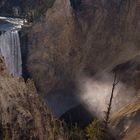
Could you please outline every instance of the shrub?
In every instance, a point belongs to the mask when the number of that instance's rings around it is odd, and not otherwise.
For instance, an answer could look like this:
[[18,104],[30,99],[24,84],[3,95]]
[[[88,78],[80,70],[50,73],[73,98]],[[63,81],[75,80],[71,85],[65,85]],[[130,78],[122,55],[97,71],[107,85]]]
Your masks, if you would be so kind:
[[102,132],[101,127],[100,121],[98,119],[94,119],[94,121],[89,124],[86,128],[85,130],[86,132],[86,136],[87,136],[89,140],[97,140],[101,139]]

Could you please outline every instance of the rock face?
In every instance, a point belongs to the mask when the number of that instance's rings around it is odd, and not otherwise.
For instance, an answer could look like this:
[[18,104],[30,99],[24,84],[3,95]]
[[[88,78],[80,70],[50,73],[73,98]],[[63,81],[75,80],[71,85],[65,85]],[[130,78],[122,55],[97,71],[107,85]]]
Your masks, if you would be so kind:
[[[34,23],[32,28],[29,32],[29,43],[31,43],[31,47],[29,49],[27,66],[31,76],[35,82],[35,83],[40,94],[45,96],[45,99],[55,115],[59,116],[71,108],[79,104],[80,100],[76,95],[79,94],[78,83],[81,77],[93,78],[103,72],[111,73],[112,70],[117,72],[121,82],[129,87],[133,87],[137,92],[140,88],[140,82],[139,78],[140,72],[140,63],[139,58],[140,50],[139,46],[140,42],[140,38],[139,34],[140,30],[140,4],[139,0],[74,0],[55,0],[53,5],[45,14],[43,10],[44,17]],[[0,107],[1,113],[0,117],[1,125],[1,136],[7,139],[19,140],[20,139],[60,140],[67,140],[66,136],[60,122],[54,119],[37,94],[33,83],[30,79],[26,82],[21,78],[14,78],[7,73],[1,60],[0,71]],[[120,136],[123,139],[129,140],[131,133],[136,133],[139,128],[139,101],[135,101],[124,109],[123,109],[112,118],[113,122],[113,126],[117,129]],[[39,3],[39,8],[35,12],[39,13],[42,7],[46,1],[42,1],[36,0],[35,5],[32,5],[33,0],[25,1],[27,11],[32,9],[29,13],[33,13]],[[137,133],[131,140],[140,136]],[[28,2],[31,2],[28,7]],[[123,123],[125,122],[126,126]]]
[[18,140],[22,139],[25,140],[55,140],[66,140],[63,128],[61,122],[60,122],[54,118],[52,116],[46,106],[37,93],[34,84],[32,80],[27,80],[26,82],[21,78],[14,78],[8,74],[3,63],[1,59],[0,60],[0,113],[0,126],[1,134],[0,134],[3,139]]
[[[33,27],[29,38],[32,40],[32,46],[29,51],[28,68],[35,82],[40,93],[46,96],[47,95],[48,100],[52,100],[57,108],[61,104],[56,101],[64,102],[67,98],[67,102],[71,100],[72,104],[71,107],[78,100],[75,96],[77,93],[77,82],[82,75],[89,77],[93,76],[104,71],[109,72],[117,66],[127,62],[133,58],[139,55],[140,51],[139,45],[140,43],[140,39],[139,35],[140,29],[140,24],[139,20],[140,8],[139,0],[120,0],[116,1],[112,0],[107,0],[103,1],[97,0],[82,0],[73,4],[73,1],[65,0],[56,0],[52,8],[47,11],[46,15],[42,21],[36,23]],[[123,82],[127,82],[126,77],[122,72],[123,78]],[[64,97],[65,94],[65,99],[61,98],[54,98],[60,96]],[[62,105],[66,108],[66,103]],[[134,79],[130,79],[130,84],[132,80]]]
[[128,105],[124,107],[120,110],[116,112],[112,115],[111,121],[111,125],[113,125],[113,129],[114,127],[116,133],[118,133],[121,139],[124,140],[139,140],[140,136],[140,122],[139,118],[140,114],[140,97],[137,98],[137,99]]

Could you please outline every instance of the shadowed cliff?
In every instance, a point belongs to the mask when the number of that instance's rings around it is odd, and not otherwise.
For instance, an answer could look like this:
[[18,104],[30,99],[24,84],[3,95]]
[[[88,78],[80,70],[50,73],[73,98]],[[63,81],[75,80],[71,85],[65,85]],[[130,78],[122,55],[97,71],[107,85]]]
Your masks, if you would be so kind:
[[[60,104],[59,101],[63,102],[63,96],[68,97],[67,101],[72,101],[68,108],[72,107],[78,103],[80,99],[75,96],[79,91],[78,82],[82,76],[91,78],[100,73],[104,72],[108,72],[108,73],[121,64],[124,64],[139,55],[140,51],[139,47],[140,41],[139,35],[140,27],[139,19],[140,5],[138,0],[131,0],[119,1],[109,0],[111,1],[87,0],[89,1],[81,0],[81,1],[79,6],[80,10],[76,10],[72,5],[73,5],[72,1],[58,0],[53,4],[53,7],[49,9],[44,17],[41,22],[38,22],[32,27],[30,35],[29,35],[32,45],[29,51],[28,64],[28,70],[30,71],[31,75],[34,80],[38,90],[41,94],[45,96],[47,95],[49,100],[51,95],[53,106],[57,108]],[[121,80],[126,86],[128,85],[133,87],[133,78],[127,81],[128,76],[126,76],[122,70],[119,76]],[[131,70],[131,66],[133,67],[132,63],[127,71]],[[63,110],[63,108],[58,108],[55,112],[59,110]],[[55,97],[60,97],[61,98],[57,98],[58,103],[57,104]],[[72,98],[69,98],[70,94]],[[64,108],[68,105],[64,106]]]

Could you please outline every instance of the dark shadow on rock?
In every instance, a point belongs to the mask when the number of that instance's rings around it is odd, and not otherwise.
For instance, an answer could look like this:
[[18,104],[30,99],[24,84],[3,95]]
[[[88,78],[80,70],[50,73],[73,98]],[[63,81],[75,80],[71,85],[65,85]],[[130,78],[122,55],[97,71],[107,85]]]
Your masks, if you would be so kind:
[[77,124],[77,126],[83,128],[89,124],[94,118],[94,115],[89,112],[84,105],[81,104],[71,109],[65,113],[60,117],[60,119],[65,121],[68,125],[73,125]]
[[80,10],[81,8],[81,0],[70,0],[71,6],[74,10]]
[[22,76],[26,79],[27,79],[31,76],[30,75],[27,69],[27,64],[28,50],[28,45],[29,47],[28,42],[28,36],[26,32],[25,34],[25,32],[21,30],[19,33],[20,37],[21,52],[22,58]]

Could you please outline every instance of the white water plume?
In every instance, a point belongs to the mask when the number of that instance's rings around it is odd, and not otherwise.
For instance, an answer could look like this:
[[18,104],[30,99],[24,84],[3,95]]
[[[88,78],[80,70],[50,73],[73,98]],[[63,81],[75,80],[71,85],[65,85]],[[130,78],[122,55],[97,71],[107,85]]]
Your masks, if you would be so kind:
[[[102,74],[101,76],[95,79],[89,78],[85,78],[80,79],[79,85],[80,90],[80,94],[78,95],[81,101],[87,108],[91,112],[92,112],[101,118],[104,116],[104,111],[107,111],[108,104],[110,99],[113,82],[113,76],[112,76],[108,74]],[[120,108],[124,105],[131,101],[134,95],[135,90],[133,88],[129,87],[129,88],[124,84],[120,82],[116,85],[114,93],[113,103],[112,106],[112,111],[113,111]]]

